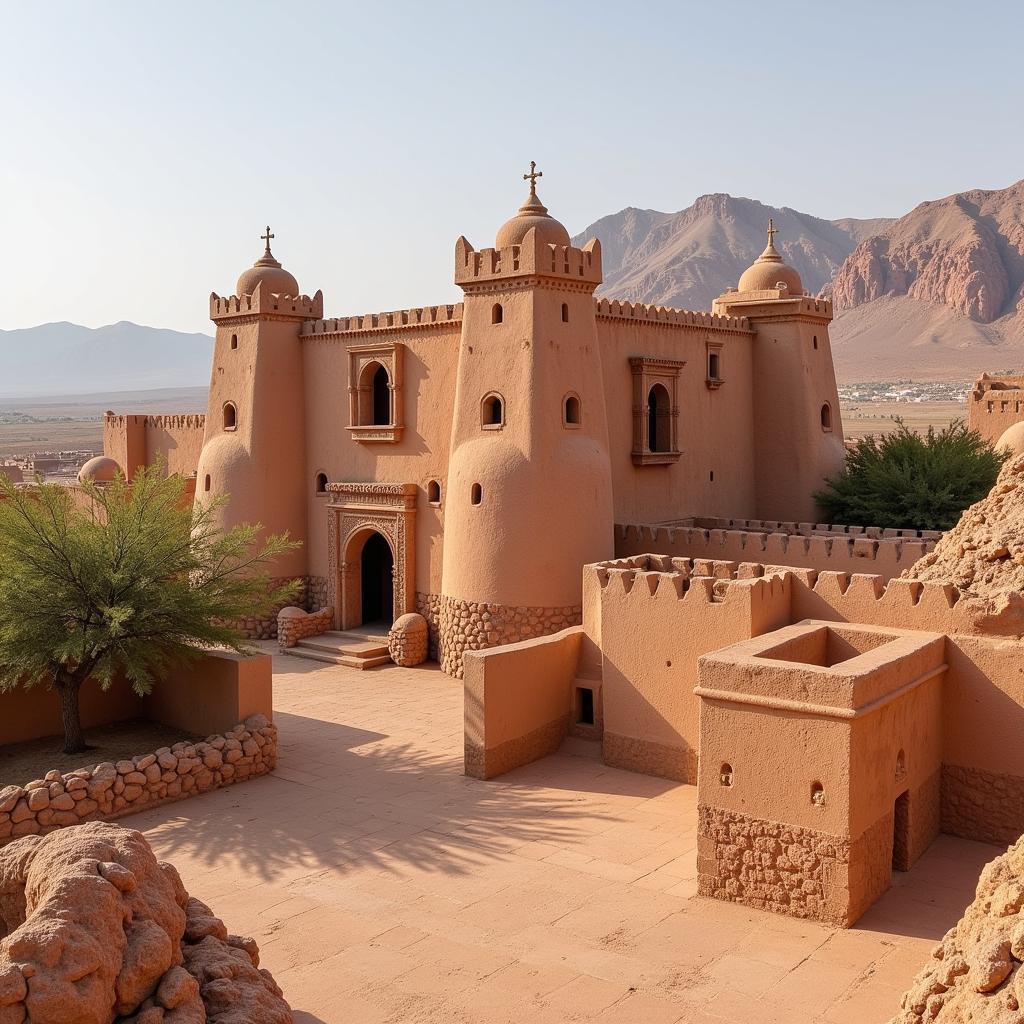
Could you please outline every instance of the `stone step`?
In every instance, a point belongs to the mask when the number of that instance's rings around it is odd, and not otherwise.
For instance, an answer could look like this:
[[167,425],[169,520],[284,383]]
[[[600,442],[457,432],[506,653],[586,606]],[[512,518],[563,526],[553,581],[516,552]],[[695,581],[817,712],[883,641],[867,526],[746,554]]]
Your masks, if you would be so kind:
[[391,660],[385,649],[385,653],[371,656],[355,656],[334,652],[304,648],[300,645],[295,647],[284,649],[283,654],[291,656],[304,658],[311,660],[361,669],[367,669],[386,664],[390,664]]
[[353,658],[369,659],[388,656],[388,648],[386,643],[357,636],[321,634],[315,637],[299,640],[296,646],[301,649],[338,656],[347,656]]

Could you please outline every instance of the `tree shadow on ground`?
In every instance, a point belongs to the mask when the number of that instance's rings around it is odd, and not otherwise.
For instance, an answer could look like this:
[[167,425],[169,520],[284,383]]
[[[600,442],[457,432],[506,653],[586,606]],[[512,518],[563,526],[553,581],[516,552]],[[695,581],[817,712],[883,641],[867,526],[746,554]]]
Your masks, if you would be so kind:
[[617,822],[613,807],[603,807],[591,794],[602,791],[594,780],[607,771],[610,799],[621,798],[624,787],[643,797],[675,785],[641,776],[623,786],[622,774],[581,758],[562,757],[566,769],[557,773],[557,788],[550,787],[556,772],[549,767],[535,779],[527,769],[487,783],[463,775],[461,753],[427,751],[408,742],[397,743],[382,734],[281,712],[275,716],[282,737],[278,769],[273,774],[133,816],[130,825],[146,832],[159,856],[172,860],[183,855],[213,868],[230,864],[262,881],[288,880],[328,868],[335,874],[368,870],[468,873],[515,848],[533,842],[561,844],[576,841]]

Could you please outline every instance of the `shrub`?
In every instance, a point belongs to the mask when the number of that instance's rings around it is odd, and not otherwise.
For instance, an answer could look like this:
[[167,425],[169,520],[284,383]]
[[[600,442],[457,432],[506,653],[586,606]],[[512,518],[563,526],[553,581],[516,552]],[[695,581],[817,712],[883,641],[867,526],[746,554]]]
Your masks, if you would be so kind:
[[958,419],[939,432],[930,427],[924,436],[911,431],[902,420],[897,420],[897,428],[889,433],[860,439],[847,454],[844,472],[826,482],[826,487],[814,495],[829,522],[888,528],[946,530],[955,525],[964,509],[988,494],[1006,457],[995,451],[992,445]]

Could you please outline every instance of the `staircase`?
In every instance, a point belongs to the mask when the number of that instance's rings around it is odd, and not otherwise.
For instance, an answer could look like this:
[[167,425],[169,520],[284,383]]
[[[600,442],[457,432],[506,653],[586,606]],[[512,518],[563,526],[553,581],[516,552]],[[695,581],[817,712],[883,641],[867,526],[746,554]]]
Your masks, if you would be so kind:
[[361,669],[372,668],[390,662],[386,633],[329,631],[317,636],[297,641],[296,646],[284,649],[283,654]]

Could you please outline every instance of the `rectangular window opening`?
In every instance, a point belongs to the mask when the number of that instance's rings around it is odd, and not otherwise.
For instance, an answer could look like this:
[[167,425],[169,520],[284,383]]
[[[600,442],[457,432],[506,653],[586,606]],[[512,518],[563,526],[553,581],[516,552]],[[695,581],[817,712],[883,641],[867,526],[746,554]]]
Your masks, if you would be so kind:
[[577,713],[576,718],[577,724],[592,726],[595,724],[594,711],[594,691],[589,688],[578,687],[576,691],[576,709]]

